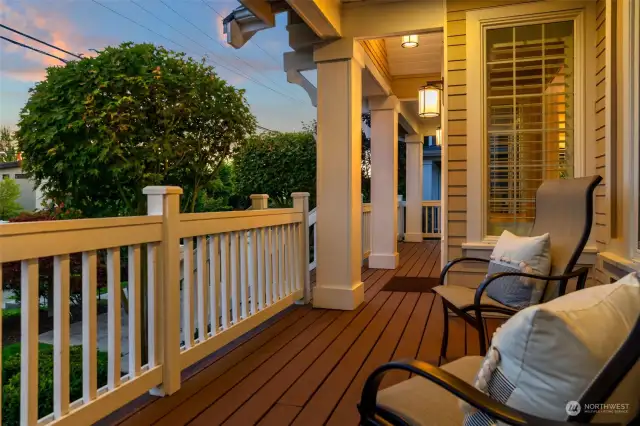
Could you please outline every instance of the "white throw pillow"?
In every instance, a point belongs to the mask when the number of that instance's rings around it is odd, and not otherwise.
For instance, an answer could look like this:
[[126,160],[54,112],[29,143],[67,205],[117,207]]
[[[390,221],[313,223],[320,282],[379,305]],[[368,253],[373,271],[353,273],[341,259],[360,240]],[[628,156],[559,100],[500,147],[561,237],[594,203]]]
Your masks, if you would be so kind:
[[[503,272],[521,272],[540,275],[548,275],[551,267],[550,250],[550,237],[548,233],[541,236],[529,237],[519,237],[505,230],[500,237],[490,257],[490,262],[487,275]],[[517,309],[521,309],[540,302],[547,282],[542,280],[513,276],[498,278],[490,284],[486,291],[487,296],[507,306]]]
[[[637,273],[633,273],[613,284],[597,286],[571,293],[546,303],[530,307],[516,314],[505,323],[494,336],[487,358],[476,380],[476,386],[493,398],[521,411],[551,420],[564,420],[568,418],[567,406],[573,401],[578,401],[608,360],[612,357],[627,338],[640,315],[640,282]],[[618,413],[606,413],[599,410],[595,420],[625,424],[634,418],[640,406],[640,366],[636,364],[606,403],[628,405],[618,406]],[[483,413],[475,412],[466,416],[465,425],[495,424]]]

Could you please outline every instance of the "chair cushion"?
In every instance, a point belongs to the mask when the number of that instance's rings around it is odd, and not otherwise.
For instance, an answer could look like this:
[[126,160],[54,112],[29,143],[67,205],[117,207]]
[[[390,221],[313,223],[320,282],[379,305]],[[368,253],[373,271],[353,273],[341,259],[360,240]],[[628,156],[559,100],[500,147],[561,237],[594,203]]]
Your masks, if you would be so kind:
[[[521,411],[552,420],[564,420],[568,418],[567,405],[574,401],[578,401],[593,380],[626,339],[640,314],[640,283],[636,274],[630,274],[614,284],[597,286],[568,294],[550,302],[530,307],[518,313],[501,326],[494,336],[488,357],[497,350],[499,357],[496,368],[490,367],[491,375],[487,378],[486,362],[474,384],[493,398]],[[637,412],[640,401],[640,365],[636,365],[606,403],[630,404],[623,412],[608,414],[600,412],[594,420],[626,424]],[[465,425],[493,425],[493,420],[477,412],[466,417]],[[492,386],[492,382],[500,382],[501,386]]]
[[[447,285],[435,286],[432,290],[453,305],[459,309],[463,309],[469,306],[473,305],[476,289],[448,284]],[[488,297],[486,293],[482,295],[481,302],[483,304],[506,308],[506,306]],[[494,317],[505,318],[509,316],[499,313],[483,313],[483,317]],[[469,311],[469,315],[475,315],[475,311]]]
[[[464,418],[458,406],[457,398],[439,386],[421,377],[417,376],[382,390],[378,393],[377,400],[378,405],[391,410],[399,414],[412,425],[439,426],[458,426],[462,424]],[[467,356],[459,359],[443,366],[442,368],[469,383],[473,383],[474,377],[483,359],[478,356]]]
[[[503,272],[523,272],[533,274],[548,275],[551,267],[550,256],[550,238],[548,233],[538,237],[519,237],[505,230],[500,237],[491,255],[488,271],[488,275]],[[542,298],[546,282],[515,276],[508,276],[497,279],[489,285],[486,291],[487,296],[507,306],[517,309],[522,309],[532,304],[539,303]]]

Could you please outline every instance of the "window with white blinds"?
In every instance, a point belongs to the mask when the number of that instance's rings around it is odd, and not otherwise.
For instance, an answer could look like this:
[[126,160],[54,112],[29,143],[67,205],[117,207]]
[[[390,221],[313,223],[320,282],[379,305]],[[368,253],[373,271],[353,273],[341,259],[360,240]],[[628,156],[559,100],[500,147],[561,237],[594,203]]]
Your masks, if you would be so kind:
[[486,30],[484,60],[486,81],[485,93],[487,165],[487,220],[486,235],[500,235],[505,229],[520,235],[527,235],[535,217],[535,192],[544,180],[573,177],[574,136],[573,132],[574,70],[574,21],[565,21],[490,29]]

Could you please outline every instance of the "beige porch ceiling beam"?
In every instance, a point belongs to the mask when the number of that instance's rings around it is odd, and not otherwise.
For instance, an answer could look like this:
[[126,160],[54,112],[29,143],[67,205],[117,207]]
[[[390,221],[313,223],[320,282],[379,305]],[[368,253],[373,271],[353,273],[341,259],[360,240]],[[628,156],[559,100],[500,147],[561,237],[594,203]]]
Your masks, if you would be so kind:
[[413,33],[420,33],[443,30],[444,24],[444,10],[442,1],[423,1],[399,1],[382,3],[366,2],[360,2],[344,4],[342,8],[341,23],[342,37],[367,38],[374,38]]
[[339,38],[342,36],[341,29],[341,4],[340,0],[286,0],[291,7],[320,38],[325,39]]
[[270,3],[266,0],[239,0],[241,4],[245,7],[259,19],[267,25],[271,27],[275,26],[275,15],[272,11]]

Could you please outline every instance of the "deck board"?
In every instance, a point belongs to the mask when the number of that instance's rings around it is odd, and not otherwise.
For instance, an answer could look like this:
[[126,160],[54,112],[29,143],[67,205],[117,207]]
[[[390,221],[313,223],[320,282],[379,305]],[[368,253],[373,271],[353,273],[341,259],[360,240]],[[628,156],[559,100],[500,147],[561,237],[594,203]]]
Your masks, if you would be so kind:
[[[363,266],[362,277],[365,289],[365,302],[354,311],[338,311],[313,309],[309,306],[294,306],[241,341],[234,342],[201,364],[182,385],[181,391],[164,398],[145,396],[110,416],[103,424],[146,425],[157,424],[174,426],[188,423],[196,425],[321,425],[356,425],[359,419],[356,407],[364,381],[377,366],[392,359],[415,358],[434,363],[438,361],[444,318],[441,300],[434,293],[410,293],[382,291],[383,287],[394,275],[436,277],[440,274],[440,242],[432,240],[419,243],[403,243],[399,244],[400,264],[396,270],[377,270]],[[451,318],[448,360],[479,352],[477,333],[469,328],[458,318]],[[408,378],[408,373],[395,372],[385,377],[382,387],[388,386]],[[500,323],[493,320],[486,325],[490,336]]]

